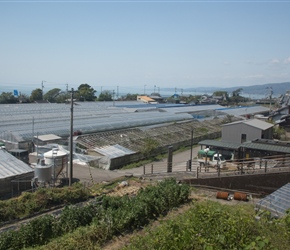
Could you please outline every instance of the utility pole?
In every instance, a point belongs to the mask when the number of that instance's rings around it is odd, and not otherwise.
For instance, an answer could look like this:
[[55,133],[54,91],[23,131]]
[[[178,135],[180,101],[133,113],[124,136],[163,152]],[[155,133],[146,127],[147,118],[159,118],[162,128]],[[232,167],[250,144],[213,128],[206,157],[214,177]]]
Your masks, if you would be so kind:
[[70,155],[69,159],[70,163],[69,170],[69,186],[73,185],[72,184],[73,176],[73,106],[74,100],[73,102],[74,94],[74,89],[72,88],[70,92],[71,92],[71,109],[70,126],[70,138],[69,142],[70,146]]
[[117,99],[118,101],[119,93],[119,86],[117,86]]
[[191,143],[190,148],[191,146],[190,155],[189,166],[189,170],[192,171],[192,155],[193,151],[192,153],[193,149],[193,127],[191,130]]
[[68,94],[68,83],[66,83],[66,91]]
[[47,81],[42,81],[41,85],[42,91],[42,101],[44,98],[44,94],[43,90],[44,86],[43,83]]
[[113,106],[115,106],[115,90],[113,90]]

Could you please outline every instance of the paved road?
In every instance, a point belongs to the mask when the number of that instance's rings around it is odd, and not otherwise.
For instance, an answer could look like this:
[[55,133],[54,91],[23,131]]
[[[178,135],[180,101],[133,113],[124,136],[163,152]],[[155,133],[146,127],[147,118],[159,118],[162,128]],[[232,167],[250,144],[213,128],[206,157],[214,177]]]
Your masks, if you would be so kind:
[[[74,164],[74,168],[73,173],[74,178],[78,179],[82,182],[91,183],[99,183],[105,181],[110,181],[119,177],[129,175],[142,176],[144,172],[143,166],[137,168],[125,170],[116,170],[112,171],[95,168],[90,167],[86,165],[82,165]],[[191,150],[187,150],[173,155],[172,172],[186,172],[186,163],[190,158],[190,154]],[[166,172],[167,168],[167,158],[150,163],[145,165],[145,174],[151,173],[151,167],[153,163],[153,173],[162,173]],[[192,153],[193,159],[197,154],[198,149],[199,151],[199,146],[193,147]],[[193,164],[192,171],[196,170],[197,165]]]

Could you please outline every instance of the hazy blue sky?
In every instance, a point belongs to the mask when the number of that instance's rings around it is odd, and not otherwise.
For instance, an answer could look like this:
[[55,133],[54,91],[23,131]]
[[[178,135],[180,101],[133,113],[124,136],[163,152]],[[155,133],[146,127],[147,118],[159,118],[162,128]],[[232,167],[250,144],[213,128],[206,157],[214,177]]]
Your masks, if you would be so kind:
[[229,87],[290,81],[290,1],[56,1],[0,1],[0,92],[16,89],[23,92],[41,87],[41,83],[44,79],[45,92],[55,87],[65,89],[67,83],[70,88],[76,88],[83,83],[88,83],[98,91],[106,89],[111,90],[119,87],[119,92],[141,92],[145,84],[148,91],[156,86],[160,88],[171,87],[183,88],[207,86]]

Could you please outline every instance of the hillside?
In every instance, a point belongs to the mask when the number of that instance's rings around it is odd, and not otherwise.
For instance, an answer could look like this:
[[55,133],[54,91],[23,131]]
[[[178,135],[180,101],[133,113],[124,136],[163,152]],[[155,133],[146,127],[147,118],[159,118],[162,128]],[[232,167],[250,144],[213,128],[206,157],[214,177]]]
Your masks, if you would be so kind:
[[[273,96],[278,96],[285,93],[288,90],[290,90],[290,82],[285,82],[281,83],[269,83],[260,85],[244,86],[238,86],[226,88],[208,87],[204,87],[188,88],[184,89],[184,93],[189,92],[208,93],[212,93],[218,90],[225,91],[229,92],[230,93],[239,88],[243,88],[242,93],[248,95],[260,95],[266,97],[269,95],[269,88],[271,87],[273,91]],[[174,92],[174,88],[164,88],[163,90]]]

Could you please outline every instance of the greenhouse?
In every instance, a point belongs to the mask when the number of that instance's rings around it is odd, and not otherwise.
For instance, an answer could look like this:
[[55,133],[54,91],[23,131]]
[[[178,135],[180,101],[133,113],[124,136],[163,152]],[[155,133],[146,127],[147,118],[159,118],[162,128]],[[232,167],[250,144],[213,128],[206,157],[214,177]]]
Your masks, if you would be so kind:
[[[75,103],[73,107],[73,127],[74,131],[80,131],[81,134],[87,134],[145,126],[191,120],[195,118],[195,113],[205,113],[207,118],[212,118],[218,115],[224,116],[229,112],[233,112],[233,109],[224,109],[219,105],[206,105],[158,104],[154,105],[150,104],[145,104],[135,101],[129,102],[85,102]],[[0,115],[1,119],[0,132],[0,140],[18,143],[32,140],[35,136],[39,135],[54,134],[63,138],[67,138],[70,134],[71,104],[58,104],[52,103],[40,104],[32,103],[30,104],[22,104],[0,105]],[[262,111],[266,111],[261,107],[253,108],[255,112]],[[252,112],[249,107],[247,113]]]

